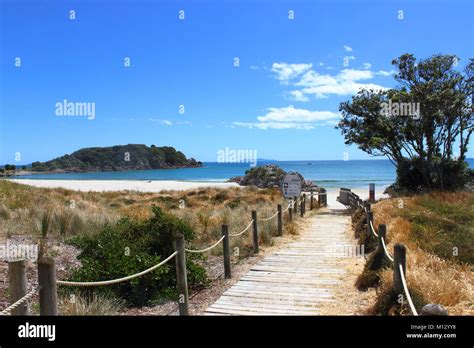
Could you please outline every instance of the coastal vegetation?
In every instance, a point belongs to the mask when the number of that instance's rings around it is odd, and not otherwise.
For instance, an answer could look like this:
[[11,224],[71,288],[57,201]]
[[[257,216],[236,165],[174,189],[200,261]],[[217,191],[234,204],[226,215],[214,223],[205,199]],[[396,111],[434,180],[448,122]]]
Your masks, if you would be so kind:
[[[413,299],[418,310],[425,304],[430,303],[442,304],[450,314],[459,315],[474,314],[474,256],[474,192],[433,192],[415,196],[383,200],[372,206],[374,214],[374,225],[387,224],[387,248],[392,251],[395,243],[403,243],[407,248],[407,280]],[[400,305],[392,290],[392,271],[382,251],[374,251],[369,257],[364,269],[356,284],[362,290],[373,287],[377,288],[377,301],[368,313],[385,315],[398,314],[406,314],[410,312],[407,303]],[[355,224],[366,216],[357,211],[354,217]],[[367,227],[360,223],[362,229]]]
[[110,171],[140,170],[151,169],[194,167],[198,167],[202,165],[201,163],[192,158],[188,159],[183,153],[167,146],[159,147],[152,145],[150,147],[140,144],[129,144],[109,147],[95,147],[82,149],[46,162],[33,162],[31,170],[35,172],[87,172]]
[[393,75],[400,87],[379,91],[362,89],[351,100],[340,104],[342,118],[337,127],[341,131],[347,145],[355,144],[366,153],[376,156],[386,156],[396,165],[397,179],[393,189],[398,192],[424,192],[428,191],[461,188],[473,181],[474,173],[468,166],[465,160],[469,142],[474,129],[474,117],[472,101],[474,90],[474,59],[470,60],[462,72],[457,69],[459,59],[452,55],[435,55],[427,59],[417,61],[412,54],[404,54],[391,62],[398,71]]
[[[88,281],[103,280],[129,275],[145,269],[158,262],[171,253],[173,235],[177,233],[185,233],[188,248],[198,249],[206,247],[221,237],[221,224],[228,224],[230,233],[238,233],[249,224],[252,209],[258,210],[259,217],[271,216],[276,211],[276,205],[284,202],[279,190],[250,187],[220,189],[216,188],[205,188],[182,191],[163,191],[159,193],[148,193],[131,191],[99,192],[84,192],[61,189],[38,188],[0,179],[0,240],[20,238],[33,243],[39,243],[42,254],[53,256],[57,259],[60,279]],[[72,293],[81,300],[81,311],[96,311],[95,302],[103,302],[110,308],[149,305],[175,298],[174,286],[174,264],[170,263],[145,277],[91,293],[88,288],[84,291],[77,289],[61,290],[61,307],[68,313],[75,313],[69,299]],[[222,248],[215,248],[202,259],[188,255],[188,278],[192,292],[207,286],[209,281],[205,267],[207,260],[221,256]],[[235,263],[253,253],[252,235],[248,233],[231,239],[232,258]],[[276,220],[258,222],[261,247],[273,245],[276,234]],[[296,234],[293,224],[285,220],[284,234]],[[0,268],[0,273],[7,271]]]

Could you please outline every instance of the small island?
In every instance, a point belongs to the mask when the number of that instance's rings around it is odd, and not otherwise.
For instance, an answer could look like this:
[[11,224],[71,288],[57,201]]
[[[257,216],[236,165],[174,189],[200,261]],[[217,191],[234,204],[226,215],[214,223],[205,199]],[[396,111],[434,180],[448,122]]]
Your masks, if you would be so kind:
[[[98,147],[84,148],[49,161],[43,162],[32,162],[31,167],[25,168],[29,173],[39,172],[44,173],[90,172],[122,171],[137,170],[201,167],[202,163],[192,158],[188,158],[181,152],[171,147],[166,146],[158,147],[154,145],[148,146],[141,144],[129,144],[109,147]],[[18,170],[15,174],[21,174]]]

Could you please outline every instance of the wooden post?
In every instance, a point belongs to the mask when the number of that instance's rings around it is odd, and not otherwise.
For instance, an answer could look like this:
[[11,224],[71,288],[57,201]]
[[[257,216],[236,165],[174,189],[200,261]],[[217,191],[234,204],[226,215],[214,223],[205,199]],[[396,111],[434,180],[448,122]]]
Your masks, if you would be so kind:
[[313,202],[314,204],[313,195],[313,190],[311,190],[310,197],[310,210],[313,210]]
[[230,244],[229,239],[228,226],[226,225],[222,225],[222,235],[224,236],[223,243],[223,250],[224,264],[225,278],[231,278],[231,269],[230,248]]
[[370,223],[371,221],[373,225],[373,212],[368,210],[366,214],[367,233],[367,237],[370,238],[372,233]]
[[282,216],[282,206],[283,205],[279,204],[277,206],[278,215],[277,216],[277,234],[278,236],[282,236],[282,227],[283,223]]
[[403,272],[406,278],[406,249],[405,245],[396,243],[394,247],[394,263],[393,282],[393,286],[395,291],[399,294],[403,294],[404,290],[400,272],[399,265],[402,265]]
[[258,231],[257,216],[257,212],[256,210],[252,210],[253,228],[253,233],[254,249],[254,253],[258,253],[259,251],[259,244]]
[[289,214],[289,220],[291,223],[292,219],[292,214],[293,216],[292,212],[293,212],[291,205],[288,210]]
[[54,316],[58,314],[57,290],[56,275],[54,259],[50,257],[44,257],[39,259],[37,264],[38,266],[38,277],[39,293],[39,297],[40,315],[45,315]]
[[189,302],[187,280],[186,264],[185,249],[185,242],[183,234],[178,234],[175,238],[174,248],[178,253],[176,256],[176,275],[178,295],[178,300],[179,312],[180,316],[185,316],[189,315],[188,302]]
[[304,217],[305,211],[305,204],[306,196],[304,193],[302,197],[300,200],[301,201],[300,206],[300,213],[301,217]]
[[374,202],[375,200],[375,184],[373,183],[369,183],[369,200],[370,202]]
[[317,200],[318,204],[318,208],[322,207],[321,206],[321,191],[318,191],[318,198]]
[[[11,303],[14,303],[23,297],[27,294],[27,282],[26,271],[27,263],[26,259],[16,259],[8,262],[8,267],[9,283],[11,298]],[[17,307],[11,311],[11,315],[29,315],[28,304],[26,301],[25,303]]]
[[294,208],[295,217],[297,216],[298,208],[297,204],[298,205],[297,201],[298,202],[296,195],[294,198],[293,210]]
[[384,224],[379,224],[378,227],[378,242],[377,251],[380,253],[384,253],[385,256],[383,245],[382,242],[382,238],[385,242],[386,238],[386,225]]

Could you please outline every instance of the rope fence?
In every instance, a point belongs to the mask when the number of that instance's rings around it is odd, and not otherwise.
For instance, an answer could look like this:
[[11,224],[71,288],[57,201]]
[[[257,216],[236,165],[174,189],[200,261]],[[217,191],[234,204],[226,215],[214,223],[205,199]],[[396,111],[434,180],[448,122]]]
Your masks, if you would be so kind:
[[0,312],[0,316],[4,316],[9,314],[18,307],[28,301],[38,292],[38,288],[35,286],[33,289],[21,298]]
[[414,315],[417,316],[418,316],[418,314],[411,298],[407,285],[404,273],[403,268],[401,264],[399,264],[399,271],[401,275],[401,279],[404,290],[405,293],[411,310]]
[[185,251],[192,253],[203,253],[212,249],[218,245],[219,245],[221,241],[226,237],[224,236],[222,236],[219,240],[212,245],[204,249],[198,250],[189,249],[185,249]]
[[240,232],[235,234],[229,234],[230,237],[236,237],[241,235],[247,231],[252,225],[254,221],[253,218],[246,227]]
[[345,204],[354,209],[360,209],[364,212],[367,223],[367,235],[377,237],[379,242],[378,246],[379,250],[383,250],[384,254],[393,265],[393,288],[399,293],[404,293],[406,297],[411,311],[413,315],[417,316],[419,315],[413,303],[407,284],[405,272],[406,254],[406,247],[402,244],[395,244],[393,257],[389,252],[386,243],[386,225],[380,224],[377,230],[374,226],[373,221],[373,213],[369,202],[373,202],[375,199],[375,189],[372,183],[370,189],[370,196],[369,201],[362,201],[359,196],[347,189],[341,189],[338,199],[341,203]]
[[[283,214],[288,212],[288,221],[292,221],[292,209],[295,214],[299,203],[301,216],[304,216],[306,204],[306,195],[302,193],[302,197],[296,197],[290,201],[283,211],[281,203],[277,205],[277,212],[266,218],[258,218],[256,209],[252,211],[252,218],[243,230],[234,234],[229,234],[227,225],[222,225],[222,237],[210,246],[199,250],[185,248],[184,236],[177,235],[174,242],[174,252],[157,264],[141,272],[120,278],[100,281],[86,282],[60,280],[56,279],[56,271],[54,259],[50,257],[43,257],[37,261],[38,273],[38,286],[35,286],[26,294],[26,260],[9,261],[10,289],[14,303],[1,311],[0,315],[17,314],[12,312],[22,311],[17,315],[28,315],[28,306],[21,307],[35,295],[39,292],[39,307],[40,315],[58,315],[58,286],[78,287],[108,286],[128,281],[145,275],[168,263],[171,259],[175,259],[176,265],[176,284],[180,300],[178,304],[180,315],[189,315],[188,305],[189,299],[187,282],[186,253],[203,253],[211,250],[222,243],[223,247],[224,267],[224,278],[231,278],[230,245],[229,238],[239,236],[253,228],[254,253],[259,253],[258,221],[269,221],[277,216],[277,235],[281,236],[283,232]],[[325,192],[323,196],[318,194],[318,206],[321,206],[321,197],[325,197],[322,204],[326,204]],[[311,200],[310,209],[313,210],[313,192],[311,192]]]
[[387,249],[385,242],[384,237],[381,237],[381,240],[384,252],[388,259],[392,262],[394,261],[393,257],[390,255]]
[[262,221],[267,221],[272,219],[276,216],[277,216],[279,212],[277,211],[276,213],[271,216],[267,218],[260,218],[257,220]]
[[59,280],[56,282],[58,285],[67,286],[88,287],[91,286],[104,286],[111,285],[119,283],[133,279],[144,275],[156,269],[165,264],[179,253],[176,251],[173,253],[164,260],[157,264],[141,272],[121,278],[116,279],[112,280],[103,281],[89,282],[85,282],[63,281]]
[[375,236],[376,237],[378,237],[378,234],[377,234],[373,225],[373,224],[372,220],[369,220],[369,223],[371,231]]

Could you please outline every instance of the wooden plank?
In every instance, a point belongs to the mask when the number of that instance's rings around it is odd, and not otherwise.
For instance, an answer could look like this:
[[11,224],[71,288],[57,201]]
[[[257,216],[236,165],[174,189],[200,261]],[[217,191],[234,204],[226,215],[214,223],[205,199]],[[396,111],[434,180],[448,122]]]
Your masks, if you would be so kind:
[[269,308],[271,307],[265,308],[247,307],[239,305],[220,304],[216,303],[210,308],[215,309],[219,309],[244,312],[255,313],[259,314],[268,313],[271,315],[277,314],[277,315],[281,314],[292,315],[315,315],[318,313],[315,309],[314,312],[310,311],[302,311],[291,309],[287,309]]
[[333,301],[330,296],[322,295],[324,296],[302,296],[302,294],[288,294],[272,295],[268,293],[246,292],[242,292],[234,290],[232,291],[228,291],[223,295],[237,297],[251,298],[256,299],[256,298],[263,299],[271,299],[283,301],[291,300],[297,302],[331,302]]
[[[232,287],[232,288],[257,289],[255,290],[264,289],[271,291],[296,291],[308,293],[318,293],[324,290],[324,288],[318,287],[311,285],[295,285],[290,283],[278,284],[280,285],[273,284],[269,284],[262,282],[258,282],[242,281]],[[329,293],[329,289],[325,289],[328,291]]]
[[222,313],[230,315],[252,316],[276,316],[274,315],[283,316],[299,316],[302,314],[283,313],[272,311],[266,311],[268,312],[263,311],[255,312],[250,310],[244,309],[245,310],[240,309],[220,308],[219,308],[212,307],[207,309],[211,313]]
[[227,290],[224,294],[229,293],[233,293],[238,292],[246,294],[250,296],[254,294],[260,294],[263,296],[271,297],[272,296],[276,297],[293,296],[297,295],[302,298],[318,298],[325,297],[327,298],[333,295],[329,291],[325,292],[320,291],[316,292],[308,292],[303,289],[292,289],[273,291],[275,289],[240,287],[233,287]]
[[[314,279],[310,279],[306,280],[302,279],[286,279],[293,284],[319,285],[323,284],[332,285],[340,283],[341,282],[333,279],[327,279],[318,278]],[[270,278],[271,277],[265,277],[251,276],[245,275],[247,276],[242,277],[242,280],[248,280],[258,282],[263,282],[275,284],[285,284],[284,279],[274,277]]]
[[292,279],[297,278],[312,278],[317,277],[322,275],[341,274],[346,273],[342,270],[330,269],[323,270],[317,271],[319,272],[310,273],[302,271],[295,271],[280,269],[281,270],[276,269],[272,270],[253,269],[248,272],[248,275],[267,276],[276,276],[290,278]]
[[330,268],[322,269],[324,268],[316,269],[310,269],[300,268],[294,267],[294,268],[286,266],[273,266],[262,265],[254,267],[249,271],[270,272],[286,273],[293,274],[306,274],[315,275],[323,273],[338,274],[342,274],[346,273],[345,270],[334,268]]
[[286,310],[290,310],[313,313],[318,304],[313,302],[309,302],[305,303],[293,301],[276,301],[260,299],[253,299],[251,300],[247,298],[237,297],[224,296],[219,299],[216,304],[228,305],[233,306],[239,306],[247,308],[269,309]]

